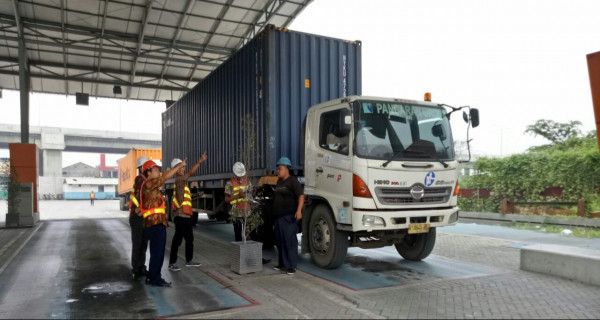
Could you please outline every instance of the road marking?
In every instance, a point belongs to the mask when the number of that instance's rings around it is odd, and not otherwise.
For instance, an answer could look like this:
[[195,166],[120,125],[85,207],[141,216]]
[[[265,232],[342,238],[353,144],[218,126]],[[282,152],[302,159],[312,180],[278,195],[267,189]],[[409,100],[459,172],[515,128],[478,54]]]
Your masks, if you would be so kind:
[[[1,275],[4,271],[12,261],[21,251],[30,240],[37,232],[43,223],[44,222],[39,222],[35,228],[31,233],[19,247],[15,251],[0,268],[0,273]],[[13,240],[15,241],[20,238],[20,237]]]

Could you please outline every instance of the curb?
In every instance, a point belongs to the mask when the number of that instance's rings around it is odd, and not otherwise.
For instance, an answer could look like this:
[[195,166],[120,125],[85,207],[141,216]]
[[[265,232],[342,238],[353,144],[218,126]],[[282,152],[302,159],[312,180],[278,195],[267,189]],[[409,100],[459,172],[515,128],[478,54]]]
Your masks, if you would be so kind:
[[573,218],[568,218],[549,216],[537,216],[517,214],[505,214],[481,212],[459,212],[459,218],[479,220],[508,221],[506,222],[523,222],[545,224],[587,227],[600,228],[600,219],[583,218],[579,217]]

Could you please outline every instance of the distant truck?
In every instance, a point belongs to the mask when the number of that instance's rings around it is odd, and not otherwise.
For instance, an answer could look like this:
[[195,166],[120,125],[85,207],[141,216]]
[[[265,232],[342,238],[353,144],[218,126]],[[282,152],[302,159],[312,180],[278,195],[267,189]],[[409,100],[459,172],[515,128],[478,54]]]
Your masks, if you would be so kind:
[[[163,164],[176,157],[194,161],[203,149],[208,151],[209,160],[192,179],[192,191],[204,201],[194,202],[195,207],[218,219],[227,218],[223,187],[230,177],[233,163],[241,160],[250,145],[251,156],[247,164],[249,175],[254,182],[273,183],[276,158],[287,156],[292,160],[293,172],[305,186],[306,202],[302,224],[302,251],[311,255],[313,263],[322,268],[337,268],[343,263],[348,247],[374,248],[394,245],[401,256],[410,260],[422,260],[430,254],[435,244],[436,228],[456,223],[458,216],[458,162],[455,157],[450,115],[461,109],[426,101],[361,96],[360,43],[270,28],[250,42],[188,93],[163,113]],[[464,107],[470,111],[462,114],[469,128],[479,125],[478,110]]]
[[128,210],[129,197],[133,189],[134,182],[137,175],[137,159],[142,156],[155,160],[160,160],[162,157],[162,153],[161,149],[138,149],[132,148],[122,159],[117,160],[118,166],[118,185],[117,190],[120,202],[119,203],[120,209],[125,211]]

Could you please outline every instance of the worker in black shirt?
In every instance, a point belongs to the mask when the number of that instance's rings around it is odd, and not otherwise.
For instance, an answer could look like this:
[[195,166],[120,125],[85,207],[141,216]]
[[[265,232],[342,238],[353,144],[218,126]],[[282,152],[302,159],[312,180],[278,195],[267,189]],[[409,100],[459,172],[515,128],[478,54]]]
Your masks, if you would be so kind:
[[273,212],[275,216],[275,228],[276,244],[278,251],[278,265],[273,268],[291,275],[295,274],[298,260],[298,242],[297,237],[298,227],[297,223],[302,217],[302,210],[304,203],[304,194],[302,185],[298,182],[297,178],[290,176],[291,162],[287,157],[283,157],[277,161],[277,171],[278,181],[274,191],[274,195]]

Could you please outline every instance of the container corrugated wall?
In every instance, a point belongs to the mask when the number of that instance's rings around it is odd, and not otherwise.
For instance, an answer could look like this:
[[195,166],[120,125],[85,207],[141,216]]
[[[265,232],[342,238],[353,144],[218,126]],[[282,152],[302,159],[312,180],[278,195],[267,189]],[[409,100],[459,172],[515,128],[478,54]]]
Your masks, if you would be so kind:
[[254,124],[254,134],[258,142],[254,149],[253,158],[248,166],[252,175],[261,175],[274,167],[276,159],[283,155],[289,156],[295,167],[301,168],[303,163],[301,145],[303,120],[309,107],[324,101],[361,93],[361,43],[296,32],[268,28],[236,53],[183,97],[163,113],[163,162],[166,168],[174,157],[187,158],[190,164],[197,160],[200,153],[205,150],[209,153],[209,160],[192,180],[219,180],[230,176],[233,163],[240,160],[240,147],[245,141],[242,127],[243,119],[249,117]]

